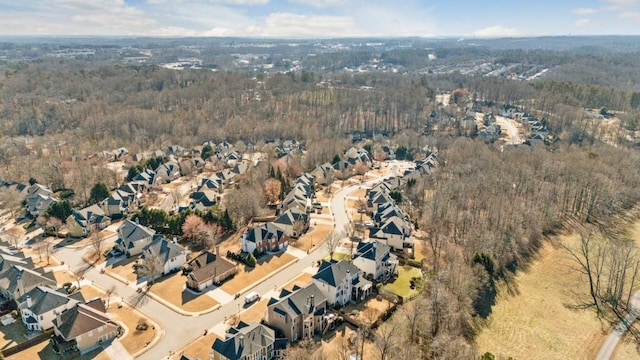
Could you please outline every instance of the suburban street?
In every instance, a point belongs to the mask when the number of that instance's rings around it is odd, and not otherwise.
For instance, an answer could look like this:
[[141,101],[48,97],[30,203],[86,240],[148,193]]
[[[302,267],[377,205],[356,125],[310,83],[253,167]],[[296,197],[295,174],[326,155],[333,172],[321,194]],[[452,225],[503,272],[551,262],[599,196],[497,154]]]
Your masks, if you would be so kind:
[[[178,313],[152,298],[138,293],[134,284],[127,285],[105,274],[99,273],[105,264],[89,269],[84,273],[84,279],[103,289],[115,288],[115,299],[111,303],[116,303],[122,299],[132,305],[156,322],[165,330],[161,339],[147,351],[137,358],[155,360],[165,358],[171,353],[179,350],[203,334],[205,329],[209,330],[242,310],[244,305],[244,300],[243,296],[221,305],[218,309],[206,314],[195,316],[186,316]],[[249,291],[255,291],[264,296],[295,278],[328,254],[324,246],[317,246],[308,255],[260,282],[250,289],[246,289],[245,293]],[[345,201],[348,195],[354,191],[364,186],[368,186],[380,180],[374,179],[362,184],[350,185],[336,192],[331,200],[330,205],[331,212],[334,216],[335,229],[343,229],[349,222]],[[68,248],[64,247],[57,251],[55,255],[61,260],[73,271],[79,272],[87,268],[87,264],[81,259],[87,247],[77,248]]]

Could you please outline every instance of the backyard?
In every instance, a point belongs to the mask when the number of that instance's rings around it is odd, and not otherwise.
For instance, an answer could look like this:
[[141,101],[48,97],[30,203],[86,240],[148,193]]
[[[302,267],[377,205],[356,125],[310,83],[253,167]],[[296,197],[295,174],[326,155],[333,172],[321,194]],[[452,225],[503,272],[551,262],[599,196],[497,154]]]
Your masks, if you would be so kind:
[[398,275],[396,279],[391,283],[387,284],[382,288],[389,291],[396,295],[401,297],[405,299],[407,298],[411,298],[419,293],[419,288],[411,289],[411,279],[415,277],[422,278],[423,275],[420,269],[409,266],[400,266],[396,269],[398,270]]

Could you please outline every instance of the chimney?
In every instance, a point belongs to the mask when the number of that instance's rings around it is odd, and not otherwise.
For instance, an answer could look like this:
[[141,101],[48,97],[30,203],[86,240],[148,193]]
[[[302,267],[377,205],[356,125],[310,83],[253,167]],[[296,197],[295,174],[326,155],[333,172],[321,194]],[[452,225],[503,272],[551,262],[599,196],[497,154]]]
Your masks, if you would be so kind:
[[314,305],[314,295],[311,295],[310,298],[310,306],[313,307]]
[[216,245],[215,248],[215,253],[217,259],[219,256],[219,245]]
[[244,347],[244,335],[240,335],[239,338],[239,345],[241,348]]
[[28,295],[27,294],[26,299],[27,307],[30,308],[32,307],[32,301],[30,296]]

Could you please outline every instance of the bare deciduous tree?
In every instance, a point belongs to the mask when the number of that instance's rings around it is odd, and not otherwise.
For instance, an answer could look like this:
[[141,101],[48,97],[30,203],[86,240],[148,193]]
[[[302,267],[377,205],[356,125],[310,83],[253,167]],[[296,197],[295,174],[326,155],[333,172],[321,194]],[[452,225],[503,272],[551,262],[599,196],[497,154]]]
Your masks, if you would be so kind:
[[163,264],[161,260],[158,255],[149,251],[145,251],[139,259],[137,263],[136,271],[139,277],[147,277],[149,286],[153,284],[155,280],[163,270]]
[[335,251],[344,237],[344,233],[334,230],[326,236],[324,244],[325,248],[328,252],[330,256],[330,259],[333,259],[333,255]]

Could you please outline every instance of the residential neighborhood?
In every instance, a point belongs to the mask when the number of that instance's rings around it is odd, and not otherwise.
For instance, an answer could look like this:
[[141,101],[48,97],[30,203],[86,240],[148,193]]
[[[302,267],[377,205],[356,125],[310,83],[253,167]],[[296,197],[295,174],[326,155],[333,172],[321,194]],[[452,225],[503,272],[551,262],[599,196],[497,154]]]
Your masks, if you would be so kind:
[[[259,163],[228,144],[208,142],[192,151],[173,144],[167,150],[134,156],[140,163],[155,162],[159,167],[122,171],[129,181],[115,188],[82,209],[72,209],[60,223],[48,220],[67,210],[58,195],[40,183],[22,187],[25,200],[23,225],[5,214],[5,229],[16,235],[0,236],[3,242],[1,249],[0,288],[3,298],[2,313],[11,327],[23,326],[24,344],[19,335],[7,354],[24,354],[41,347],[63,359],[87,356],[105,358],[177,359],[176,353],[185,358],[202,340],[215,336],[197,358],[226,359],[281,359],[301,340],[316,342],[342,326],[356,330],[361,321],[345,310],[350,306],[378,307],[382,301],[392,310],[405,297],[383,289],[404,273],[397,270],[415,255],[414,226],[394,198],[411,177],[427,175],[438,165],[437,155],[429,152],[418,162],[397,162],[374,165],[370,154],[361,147],[350,147],[337,162],[318,165],[313,171],[296,176],[272,205],[272,215],[255,217],[233,233],[203,222],[204,215],[220,219],[222,207],[229,195]],[[274,147],[278,161],[305,153],[302,143],[287,140]],[[121,311],[137,312],[139,321],[133,326],[122,318]],[[181,237],[167,230],[174,218],[182,220]],[[110,159],[115,163],[130,156],[121,148]],[[172,337],[170,341],[159,341],[159,330]],[[212,155],[203,161],[199,156],[204,151]],[[192,169],[187,176],[180,169],[187,166]],[[143,343],[129,338],[149,338]],[[329,237],[338,241],[328,247]],[[30,344],[41,338],[51,341]],[[166,217],[158,221],[156,213]],[[220,165],[212,169],[212,161]]]

